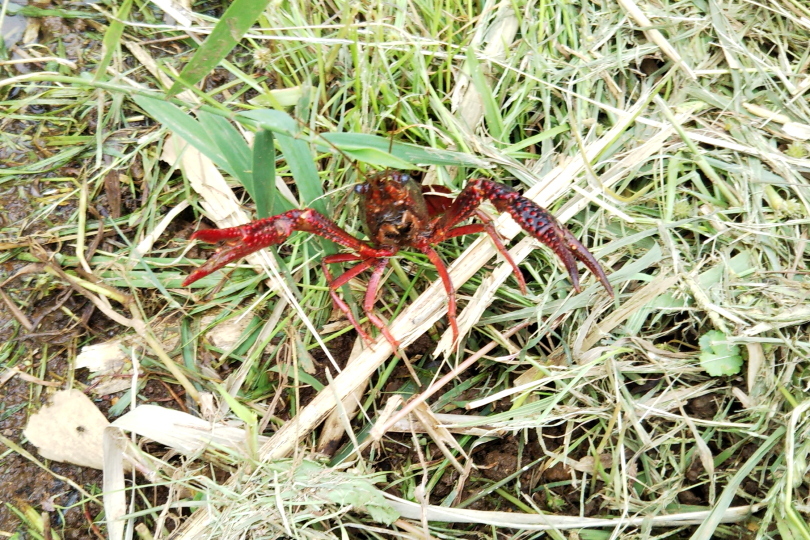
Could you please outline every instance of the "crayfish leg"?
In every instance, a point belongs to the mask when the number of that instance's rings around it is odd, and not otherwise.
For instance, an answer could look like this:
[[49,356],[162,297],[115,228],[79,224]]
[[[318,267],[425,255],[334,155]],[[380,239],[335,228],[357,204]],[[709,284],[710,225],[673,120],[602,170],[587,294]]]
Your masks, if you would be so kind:
[[389,261],[389,258],[380,258],[374,265],[364,300],[363,307],[369,319],[380,331],[393,347],[395,352],[399,349],[400,345],[390,332],[385,321],[382,320],[374,311],[374,306],[377,294],[379,290],[382,275]]
[[337,290],[364,271],[373,268],[372,273],[364,299],[363,308],[368,318],[380,331],[393,347],[396,352],[399,348],[399,343],[388,330],[386,323],[374,313],[373,308],[383,272],[388,263],[388,257],[366,259],[337,277],[333,279],[328,267],[329,264],[359,260],[359,256],[351,254],[338,254],[325,257],[322,262],[322,267],[326,277],[332,299],[335,305],[343,312],[365,342],[369,346],[373,345],[373,340],[357,321],[346,302],[337,294]]
[[505,245],[501,236],[495,228],[491,219],[482,210],[475,213],[483,223],[479,224],[472,224],[455,227],[448,232],[444,238],[447,239],[469,234],[474,234],[482,232],[486,232],[492,240],[498,251],[512,268],[515,277],[523,294],[527,294],[527,288],[525,280],[517,265],[509,253]]
[[322,261],[322,268],[328,284],[330,295],[335,306],[342,311],[364,341],[370,346],[373,342],[371,336],[365,331],[355,318],[351,310],[344,300],[337,294],[337,290],[349,281],[373,265],[375,259],[368,259],[359,263],[334,279],[329,269],[328,265],[334,263],[347,262],[360,259],[358,255],[340,254],[325,257]]
[[436,251],[427,245],[419,248],[428,258],[436,268],[443,283],[448,299],[447,315],[453,334],[453,343],[457,342],[459,338],[459,330],[457,322],[457,310],[455,289],[446,266]]

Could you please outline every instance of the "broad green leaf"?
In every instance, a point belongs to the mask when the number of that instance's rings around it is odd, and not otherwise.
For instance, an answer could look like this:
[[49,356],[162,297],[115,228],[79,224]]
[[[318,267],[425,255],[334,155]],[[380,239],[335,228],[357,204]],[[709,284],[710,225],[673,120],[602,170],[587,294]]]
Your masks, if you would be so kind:
[[700,357],[701,365],[706,372],[713,376],[735,375],[739,372],[743,362],[738,346],[727,344],[728,336],[722,332],[715,330],[705,333],[699,340],[701,351]]
[[298,124],[289,114],[273,109],[258,109],[240,113],[236,115],[237,120],[243,119],[247,119],[251,125],[274,132],[279,134],[291,136],[299,136],[300,132]]
[[[237,180],[247,188],[252,180],[252,160],[250,148],[242,135],[229,120],[221,116],[198,110],[197,117],[201,126],[209,135],[210,139],[229,164],[229,169]],[[252,197],[254,195],[248,190]]]
[[339,149],[347,156],[354,160],[387,168],[400,169],[406,170],[416,168],[412,162],[402,159],[387,152],[374,148],[369,148],[351,149],[344,146]]
[[259,107],[277,108],[292,107],[299,101],[302,96],[302,90],[301,86],[293,86],[295,87],[268,90],[247,101],[252,105]]
[[279,146],[295,182],[302,200],[303,204],[316,210],[322,214],[326,214],[326,204],[322,198],[323,190],[320,178],[308,143],[301,139],[278,134],[277,138]]
[[163,100],[136,95],[132,97],[138,105],[157,121],[167,127],[221,167],[225,168],[228,163],[226,158],[218,149],[216,145],[202,128],[199,122],[176,106]]
[[171,130],[211,160],[221,169],[247,187],[253,181],[250,172],[252,161],[249,148],[243,138],[228,120],[215,115],[199,112],[204,122],[198,121],[176,106],[163,100],[134,95],[135,101],[153,118]]
[[199,48],[192,59],[181,72],[178,78],[169,91],[170,96],[175,95],[187,87],[193,86],[209,73],[226,57],[261,14],[269,3],[269,0],[234,0],[217,23],[211,33]]

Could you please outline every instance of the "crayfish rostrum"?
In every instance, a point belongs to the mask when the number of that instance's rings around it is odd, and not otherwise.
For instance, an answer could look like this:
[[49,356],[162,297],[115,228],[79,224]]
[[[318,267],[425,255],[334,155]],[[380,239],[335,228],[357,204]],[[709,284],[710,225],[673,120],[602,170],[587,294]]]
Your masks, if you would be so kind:
[[[592,254],[546,210],[507,186],[487,179],[473,179],[455,199],[446,198],[444,190],[430,186],[419,186],[407,173],[388,170],[374,175],[356,188],[361,200],[362,217],[369,235],[369,242],[363,241],[348,233],[326,217],[312,209],[293,210],[233,228],[201,230],[194,233],[191,238],[210,243],[225,243],[205,263],[190,274],[183,282],[185,286],[246,255],[268,246],[282,243],[295,231],[305,231],[316,234],[348,248],[354,252],[329,255],[321,261],[334,303],[346,316],[367,343],[372,341],[367,332],[359,325],[345,301],[336,293],[339,288],[366,270],[371,270],[363,307],[369,319],[396,349],[400,346],[383,321],[374,313],[373,308],[382,276],[390,258],[403,248],[409,247],[424,253],[437,269],[448,297],[448,319],[453,332],[454,340],[458,339],[455,291],[446,267],[433,246],[447,239],[463,235],[484,232],[489,234],[500,253],[512,267],[521,290],[526,291],[525,281],[487,215],[477,209],[484,199],[489,200],[499,212],[507,212],[530,235],[550,247],[565,265],[575,291],[580,291],[576,260],[581,261],[599,280],[608,293],[613,296],[612,288],[603,269]],[[331,263],[358,262],[355,266],[333,279],[329,269]],[[482,223],[460,224],[474,215],[479,217]]]

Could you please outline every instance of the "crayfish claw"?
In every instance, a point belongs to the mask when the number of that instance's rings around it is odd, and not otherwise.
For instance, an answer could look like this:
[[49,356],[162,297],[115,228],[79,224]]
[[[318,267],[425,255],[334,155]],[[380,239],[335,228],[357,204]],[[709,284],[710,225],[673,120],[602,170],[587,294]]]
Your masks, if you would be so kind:
[[213,244],[221,241],[225,241],[245,237],[245,232],[241,226],[239,227],[235,227],[223,229],[203,229],[195,231],[191,236],[189,240],[198,240],[207,243]]
[[[590,272],[594,274],[610,296],[614,298],[614,291],[602,267],[597,260],[573,234],[566,228],[559,226],[559,230],[562,234],[565,240],[565,246],[570,257],[572,255],[586,266]],[[577,275],[577,280],[572,279],[572,283],[575,289],[579,292],[578,274],[575,263],[572,259],[572,267],[567,266],[571,275],[571,267]]]
[[611,297],[615,294],[603,269],[596,259],[580,241],[566,228],[560,224],[552,214],[532,201],[518,194],[512,201],[510,205],[501,204],[522,228],[533,237],[550,247],[563,263],[569,275],[573,287],[578,294],[581,290],[576,260],[581,261],[597,278]]
[[[256,251],[254,247],[249,245],[226,242],[226,244],[218,249],[205,263],[190,273],[187,278],[183,281],[182,286],[187,286],[204,277],[212,273],[226,265]],[[207,231],[198,231],[202,233]],[[219,233],[219,230],[214,231]]]

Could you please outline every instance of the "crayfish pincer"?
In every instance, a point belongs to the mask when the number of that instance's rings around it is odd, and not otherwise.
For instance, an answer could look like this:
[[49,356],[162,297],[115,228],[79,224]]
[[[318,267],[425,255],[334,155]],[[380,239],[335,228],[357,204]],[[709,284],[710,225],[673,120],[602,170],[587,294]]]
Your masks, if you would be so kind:
[[[453,332],[454,340],[458,339],[455,291],[446,267],[433,246],[447,239],[463,235],[485,232],[490,235],[498,250],[511,266],[522,291],[526,291],[525,281],[487,215],[477,209],[486,198],[501,212],[507,212],[528,234],[549,246],[565,265],[575,291],[580,292],[579,277],[576,262],[581,261],[598,279],[612,297],[613,291],[605,273],[593,255],[546,210],[507,186],[487,179],[473,179],[454,200],[440,195],[445,191],[420,186],[406,173],[388,170],[374,175],[356,189],[360,197],[362,214],[369,236],[369,242],[358,239],[321,214],[311,209],[292,210],[238,227],[196,231],[191,238],[210,243],[224,243],[205,263],[190,274],[183,282],[185,286],[246,255],[268,246],[282,243],[295,231],[305,231],[318,235],[350,249],[350,253],[335,254],[323,258],[322,265],[334,303],[345,315],[368,344],[373,340],[357,321],[345,302],[336,291],[350,280],[366,270],[372,271],[362,306],[369,319],[396,349],[400,346],[383,321],[372,311],[382,276],[390,258],[403,248],[411,248],[424,253],[437,269],[448,297],[448,319]],[[329,264],[352,262],[358,263],[334,279],[329,270]],[[482,223],[460,224],[475,215]]]

